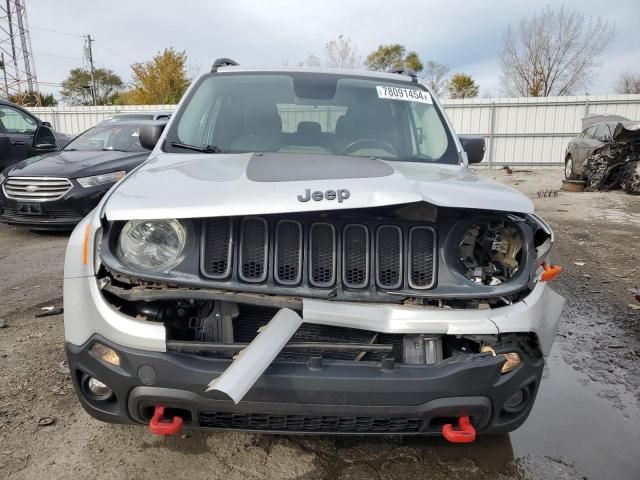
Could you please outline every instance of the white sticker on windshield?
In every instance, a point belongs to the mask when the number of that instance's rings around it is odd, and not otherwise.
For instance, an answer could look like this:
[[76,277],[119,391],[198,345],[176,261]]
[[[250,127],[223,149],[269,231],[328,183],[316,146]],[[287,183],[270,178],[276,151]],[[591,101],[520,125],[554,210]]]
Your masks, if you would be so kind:
[[431,104],[433,103],[430,94],[425,91],[417,89],[411,89],[398,87],[384,86],[376,86],[377,92],[379,98],[408,101]]

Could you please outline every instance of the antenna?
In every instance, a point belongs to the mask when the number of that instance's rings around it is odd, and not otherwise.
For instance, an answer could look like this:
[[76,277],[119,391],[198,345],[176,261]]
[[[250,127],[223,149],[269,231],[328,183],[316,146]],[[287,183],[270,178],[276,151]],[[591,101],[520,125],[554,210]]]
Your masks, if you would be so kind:
[[[8,97],[18,97],[21,103],[26,103],[27,99],[35,102],[35,106],[40,106],[40,96],[32,50],[29,29],[25,4],[25,0],[2,0],[0,4],[0,68],[4,82],[4,88],[0,88],[0,95]],[[36,95],[29,95],[33,91]]]

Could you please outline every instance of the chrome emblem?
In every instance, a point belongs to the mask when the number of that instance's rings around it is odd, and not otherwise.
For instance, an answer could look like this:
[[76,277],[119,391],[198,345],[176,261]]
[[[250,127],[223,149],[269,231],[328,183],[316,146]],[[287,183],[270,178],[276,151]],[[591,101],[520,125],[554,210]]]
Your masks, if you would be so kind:
[[38,187],[34,185],[29,185],[25,188],[26,192],[32,193],[38,191]]

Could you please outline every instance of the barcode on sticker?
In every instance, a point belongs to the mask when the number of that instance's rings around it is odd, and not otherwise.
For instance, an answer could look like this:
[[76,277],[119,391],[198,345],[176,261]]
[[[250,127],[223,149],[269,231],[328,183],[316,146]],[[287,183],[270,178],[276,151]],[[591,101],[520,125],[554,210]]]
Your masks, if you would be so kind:
[[398,87],[384,86],[376,86],[378,97],[388,99],[409,101],[423,103],[432,104],[433,102],[429,93],[425,91],[417,89],[411,89]]

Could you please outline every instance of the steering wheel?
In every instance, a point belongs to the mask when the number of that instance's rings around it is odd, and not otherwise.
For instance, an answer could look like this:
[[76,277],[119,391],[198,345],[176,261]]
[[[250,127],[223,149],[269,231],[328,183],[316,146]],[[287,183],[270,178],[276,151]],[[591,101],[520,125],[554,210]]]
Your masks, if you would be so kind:
[[388,142],[383,140],[364,138],[366,139],[361,139],[351,142],[338,153],[342,155],[347,155],[359,150],[366,148],[380,148],[392,154],[397,156],[397,152],[395,148]]

